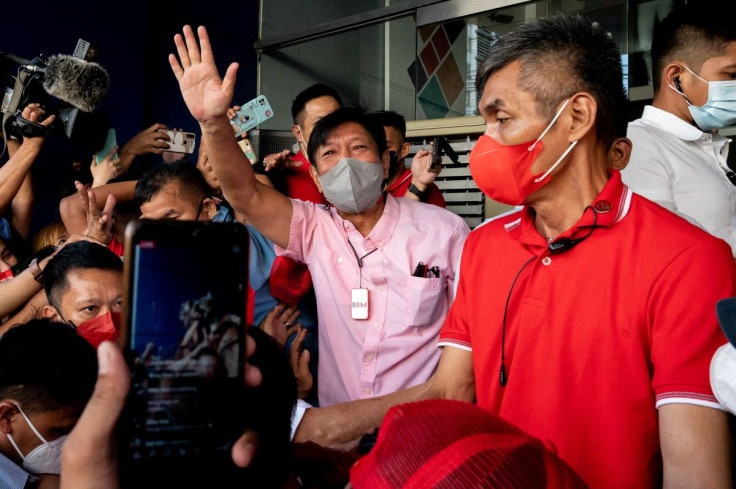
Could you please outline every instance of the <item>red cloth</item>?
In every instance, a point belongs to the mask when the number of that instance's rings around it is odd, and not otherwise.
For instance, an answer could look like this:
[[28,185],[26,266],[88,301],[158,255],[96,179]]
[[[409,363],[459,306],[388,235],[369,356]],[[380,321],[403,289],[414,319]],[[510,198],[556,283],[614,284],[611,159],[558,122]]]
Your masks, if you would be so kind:
[[291,160],[303,162],[301,166],[291,168],[285,171],[283,176],[286,189],[286,195],[291,198],[322,204],[326,203],[323,194],[318,190],[309,170],[310,164],[300,150]]
[[269,284],[271,295],[279,301],[291,305],[297,304],[303,295],[308,292],[312,285],[311,275],[306,265],[284,256],[277,256],[273,262],[269,279]]
[[512,425],[473,404],[457,401],[435,399],[395,406],[389,410],[380,429],[376,444],[370,453],[361,459],[352,467],[350,481],[354,489],[432,489],[501,488],[570,489],[587,487],[573,471],[541,442]]
[[111,241],[107,246],[107,248],[121,258],[124,254],[124,245],[113,237],[112,237]]
[[[406,169],[403,175],[390,187],[385,190],[390,193],[395,197],[404,197],[408,190],[409,186],[411,183],[411,169]],[[441,191],[433,182],[429,187],[429,194],[425,203],[432,204],[442,208],[446,208],[446,204]]]
[[[567,251],[550,255],[547,240],[535,230],[533,211],[528,208],[483,224],[469,235],[464,248],[456,297],[440,336],[440,344],[471,350],[478,404],[536,437],[554,444],[558,453],[592,488],[656,487],[661,471],[657,408],[665,403],[689,403],[718,409],[709,381],[709,363],[716,349],[726,341],[719,329],[715,311],[716,300],[736,295],[736,271],[729,246],[656,204],[633,193],[622,183],[616,171],[592,205],[596,210],[597,227],[588,238]],[[594,214],[589,210],[562,238],[588,234]],[[507,309],[505,355],[508,384],[503,388],[500,383],[503,311]],[[510,287],[519,273],[511,295]]]

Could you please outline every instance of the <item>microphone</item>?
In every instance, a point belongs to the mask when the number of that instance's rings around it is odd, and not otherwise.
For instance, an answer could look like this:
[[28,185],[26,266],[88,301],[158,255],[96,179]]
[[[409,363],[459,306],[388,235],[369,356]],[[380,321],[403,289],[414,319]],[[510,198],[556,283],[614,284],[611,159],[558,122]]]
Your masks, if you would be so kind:
[[31,71],[39,71],[44,73],[43,87],[47,93],[85,112],[92,112],[100,105],[107,93],[109,85],[109,77],[105,69],[97,63],[89,62],[67,55],[50,56],[44,69],[36,67]]

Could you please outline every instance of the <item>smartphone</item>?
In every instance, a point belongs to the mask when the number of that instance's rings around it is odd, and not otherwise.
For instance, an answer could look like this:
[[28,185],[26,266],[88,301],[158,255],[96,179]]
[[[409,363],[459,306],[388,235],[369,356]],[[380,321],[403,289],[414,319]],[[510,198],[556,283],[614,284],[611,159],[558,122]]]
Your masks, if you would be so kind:
[[238,144],[252,165],[253,165],[257,162],[257,158],[250,142],[249,138],[244,138],[240,140],[239,139]]
[[187,132],[179,130],[173,130],[159,129],[159,131],[166,133],[170,138],[168,142],[169,148],[163,151],[189,154],[193,154],[196,141],[196,135],[191,132]]
[[236,137],[241,137],[244,133],[260,124],[273,116],[273,111],[268,101],[264,95],[260,95],[254,99],[242,105],[239,111],[236,112],[236,116],[230,121]]
[[132,221],[126,228],[124,265],[125,288],[121,344],[131,369],[132,381],[120,428],[121,473],[130,487],[191,487],[195,481],[221,487],[239,480],[242,473],[231,460],[231,445],[243,432],[245,329],[248,271],[249,238],[246,228],[242,224],[149,220]]
[[450,159],[453,165],[459,165],[459,159],[457,154],[446,139],[440,135],[433,138],[432,151],[432,162],[431,169],[434,171],[440,171],[442,167],[442,156],[447,155]]
[[[97,165],[101,164],[110,151],[117,145],[116,136],[116,132],[114,128],[110,128],[108,131],[107,137],[103,146],[102,149],[95,154],[95,160]],[[113,159],[118,159],[118,154],[117,152],[113,155]]]

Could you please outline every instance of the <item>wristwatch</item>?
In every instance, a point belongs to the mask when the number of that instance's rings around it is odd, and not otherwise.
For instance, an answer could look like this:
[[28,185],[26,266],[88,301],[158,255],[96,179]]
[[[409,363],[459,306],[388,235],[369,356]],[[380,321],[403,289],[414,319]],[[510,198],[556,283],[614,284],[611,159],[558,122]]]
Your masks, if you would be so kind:
[[39,267],[37,258],[34,258],[30,263],[28,267],[35,281],[42,284],[43,278],[43,270]]
[[428,196],[429,192],[429,186],[426,187],[424,191],[421,190],[412,183],[411,182],[408,188],[408,192],[410,192],[415,195],[420,199],[420,201],[424,202]]

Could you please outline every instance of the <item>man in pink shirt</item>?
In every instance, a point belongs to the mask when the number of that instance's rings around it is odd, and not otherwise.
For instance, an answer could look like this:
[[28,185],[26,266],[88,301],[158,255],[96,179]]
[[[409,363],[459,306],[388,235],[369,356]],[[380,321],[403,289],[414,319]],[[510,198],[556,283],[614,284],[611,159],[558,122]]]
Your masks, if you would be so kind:
[[[309,171],[317,187],[331,205],[322,205],[290,199],[256,180],[251,167],[233,138],[226,113],[231,101],[237,65],[231,64],[222,80],[217,71],[205,28],[198,29],[201,52],[193,31],[187,26],[175,39],[180,61],[173,54],[169,59],[190,112],[199,121],[212,166],[231,205],[287,255],[306,263],[312,275],[318,304],[320,361],[319,368],[319,399],[322,406],[385,394],[425,382],[433,373],[439,360],[436,340],[453,297],[455,270],[468,229],[462,218],[448,211],[382,193],[383,168],[389,163],[383,127],[373,125],[358,111],[343,108],[320,119],[311,134],[308,146]],[[430,158],[426,150],[415,157]]]

